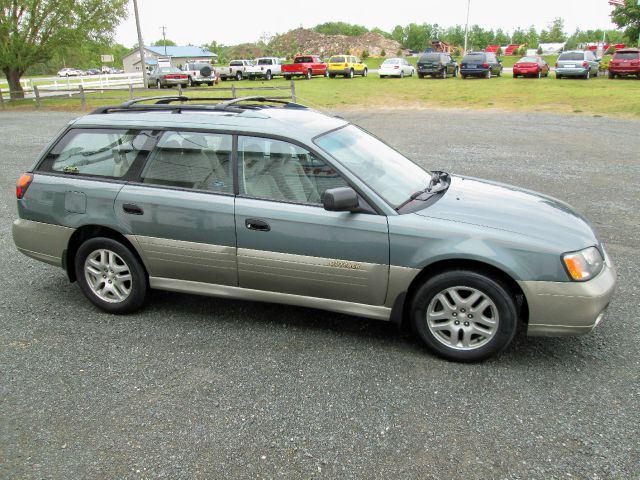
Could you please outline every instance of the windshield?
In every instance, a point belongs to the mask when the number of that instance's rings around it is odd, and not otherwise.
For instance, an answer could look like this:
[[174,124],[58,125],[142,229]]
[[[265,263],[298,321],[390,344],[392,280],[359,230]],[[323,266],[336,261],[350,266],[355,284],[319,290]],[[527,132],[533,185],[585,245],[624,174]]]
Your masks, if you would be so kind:
[[355,126],[349,125],[343,128],[328,133],[317,139],[315,143],[339,162],[376,192],[388,203],[395,208],[407,201],[413,193],[425,189],[429,184],[431,177],[431,173],[426,171],[381,141]]
[[517,61],[519,62],[516,63],[537,63],[538,61],[539,60],[535,57],[524,57]]
[[562,61],[567,60],[571,61],[584,60],[584,54],[580,52],[573,52],[569,53],[563,53],[558,59],[558,61]]
[[630,60],[636,60],[640,58],[640,54],[636,52],[617,52],[615,55],[614,59],[617,60],[625,59]]
[[483,62],[485,57],[484,54],[480,53],[474,53],[476,54],[471,54],[465,55],[462,61],[466,63],[467,62]]
[[383,66],[385,64],[389,65],[390,64],[397,64],[399,63],[399,59],[388,59],[383,62]]
[[345,58],[341,56],[337,56],[335,57],[331,57],[330,59],[330,63],[343,63],[345,62]]
[[436,53],[430,53],[432,54],[427,54],[420,58],[420,62],[438,62],[440,59],[440,54]]
[[159,70],[160,73],[183,73],[178,68],[174,67],[160,67]]

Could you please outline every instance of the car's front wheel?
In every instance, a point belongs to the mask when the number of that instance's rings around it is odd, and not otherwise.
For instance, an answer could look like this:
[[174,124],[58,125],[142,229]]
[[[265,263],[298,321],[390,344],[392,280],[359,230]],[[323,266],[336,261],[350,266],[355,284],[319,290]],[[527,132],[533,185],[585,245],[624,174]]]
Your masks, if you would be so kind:
[[102,309],[111,313],[127,313],[135,311],[143,305],[148,288],[147,277],[143,266],[134,253],[121,243],[111,238],[95,237],[84,242],[77,251],[74,264],[76,277],[85,296],[95,305]]
[[515,334],[517,326],[517,311],[515,301],[508,288],[500,281],[490,276],[469,270],[453,270],[436,275],[424,283],[413,296],[410,312],[413,326],[424,343],[436,353],[451,360],[466,362],[482,361],[500,352],[509,345]]

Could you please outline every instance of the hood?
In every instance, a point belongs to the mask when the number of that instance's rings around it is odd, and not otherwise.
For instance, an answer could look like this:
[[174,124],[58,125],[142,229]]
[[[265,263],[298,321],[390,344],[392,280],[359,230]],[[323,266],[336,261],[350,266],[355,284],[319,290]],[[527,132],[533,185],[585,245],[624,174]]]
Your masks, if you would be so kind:
[[438,201],[426,208],[415,213],[421,216],[471,224],[511,232],[553,244],[557,244],[562,251],[572,251],[599,244],[596,234],[586,220],[565,203],[551,197],[535,192],[505,184],[466,177],[452,175],[450,187]]

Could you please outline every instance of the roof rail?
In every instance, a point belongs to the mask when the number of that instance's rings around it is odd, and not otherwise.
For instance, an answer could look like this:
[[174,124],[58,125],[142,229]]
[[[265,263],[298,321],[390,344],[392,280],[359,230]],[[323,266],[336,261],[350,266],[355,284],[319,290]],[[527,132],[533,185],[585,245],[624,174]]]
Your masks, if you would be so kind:
[[[117,106],[109,106],[99,107],[90,113],[95,114],[101,114],[118,111],[170,110],[179,113],[183,110],[201,110],[228,111],[240,113],[248,109],[262,108],[262,105],[240,105],[245,102],[281,104],[285,108],[299,108],[304,109],[309,108],[304,105],[286,100],[290,97],[278,96],[269,97],[261,96],[251,96],[234,98],[224,97],[197,97],[175,96],[156,96],[154,97],[143,97],[127,101]],[[204,103],[185,105],[188,102],[213,102],[211,101],[220,102],[212,105],[202,104]],[[142,102],[153,101],[156,103],[148,104],[142,104]],[[182,102],[178,105],[174,102]]]

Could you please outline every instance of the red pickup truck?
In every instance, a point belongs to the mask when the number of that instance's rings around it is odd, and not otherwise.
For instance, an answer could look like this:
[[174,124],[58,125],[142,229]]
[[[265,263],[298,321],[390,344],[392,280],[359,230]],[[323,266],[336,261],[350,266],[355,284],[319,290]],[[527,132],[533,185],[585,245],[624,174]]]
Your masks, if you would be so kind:
[[315,75],[328,76],[328,68],[326,63],[321,61],[318,55],[301,55],[294,58],[294,63],[282,65],[282,74],[286,80],[290,79],[294,76],[303,76],[307,79],[311,79]]

